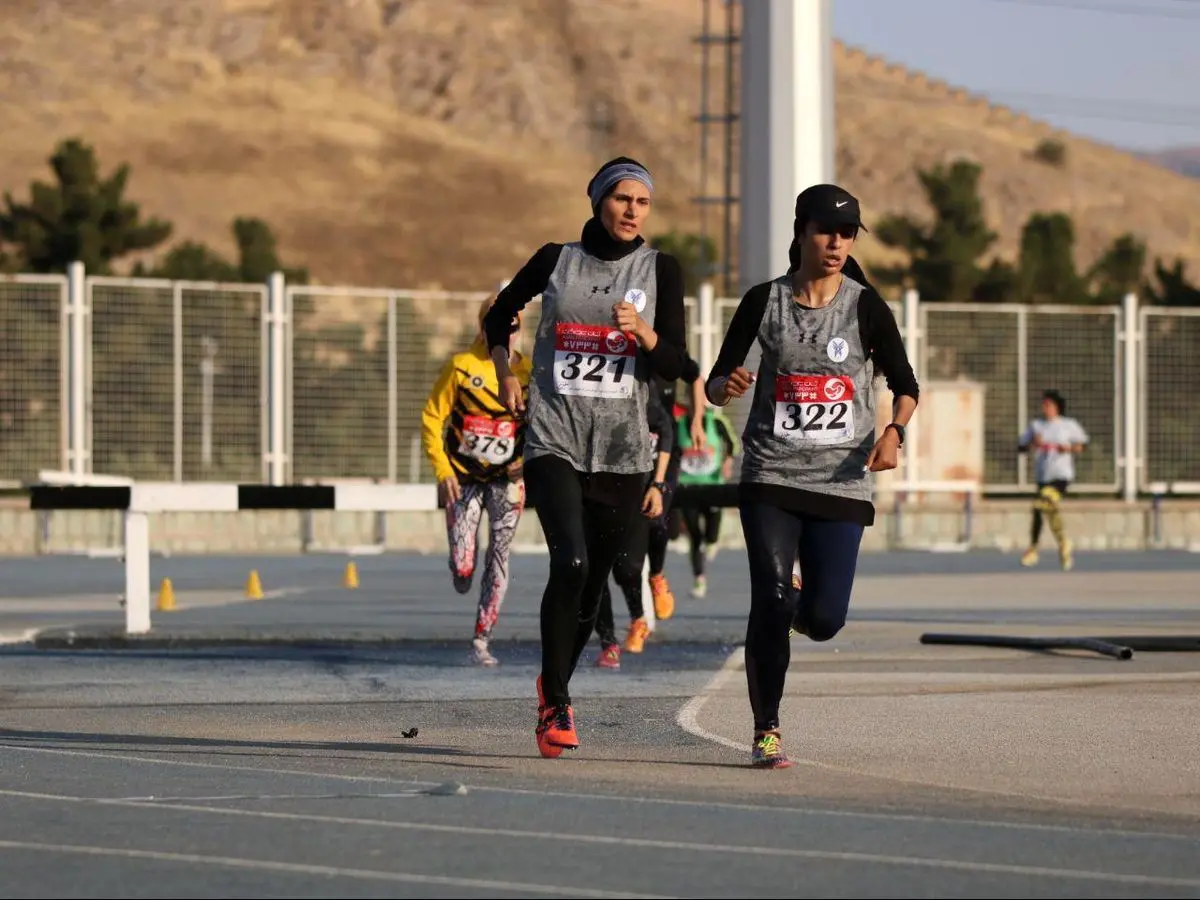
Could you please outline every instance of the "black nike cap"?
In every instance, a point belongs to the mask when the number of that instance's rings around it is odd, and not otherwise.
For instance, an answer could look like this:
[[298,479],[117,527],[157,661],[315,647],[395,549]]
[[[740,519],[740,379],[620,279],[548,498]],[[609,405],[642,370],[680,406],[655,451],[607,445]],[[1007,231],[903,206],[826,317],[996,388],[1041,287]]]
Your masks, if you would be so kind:
[[795,210],[796,219],[810,221],[822,226],[836,226],[852,225],[864,231],[868,230],[862,221],[858,199],[840,186],[833,184],[817,184],[807,188],[797,196]]

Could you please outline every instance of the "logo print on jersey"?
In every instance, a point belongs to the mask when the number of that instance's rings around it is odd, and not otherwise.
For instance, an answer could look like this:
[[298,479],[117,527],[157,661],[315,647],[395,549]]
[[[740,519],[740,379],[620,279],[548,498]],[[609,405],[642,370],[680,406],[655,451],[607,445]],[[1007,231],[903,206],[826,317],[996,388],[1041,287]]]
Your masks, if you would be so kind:
[[836,401],[842,398],[846,391],[846,385],[839,377],[832,377],[825,381],[823,388],[823,392],[826,398],[831,401]]
[[848,357],[849,351],[848,343],[846,339],[838,337],[834,337],[827,345],[827,352],[829,359],[835,362],[842,362]]
[[608,334],[606,338],[606,345],[610,352],[619,354],[624,352],[628,344],[628,339],[620,331],[613,331]]
[[625,293],[624,299],[635,307],[640,314],[645,308],[647,300],[646,292],[640,289],[632,288]]

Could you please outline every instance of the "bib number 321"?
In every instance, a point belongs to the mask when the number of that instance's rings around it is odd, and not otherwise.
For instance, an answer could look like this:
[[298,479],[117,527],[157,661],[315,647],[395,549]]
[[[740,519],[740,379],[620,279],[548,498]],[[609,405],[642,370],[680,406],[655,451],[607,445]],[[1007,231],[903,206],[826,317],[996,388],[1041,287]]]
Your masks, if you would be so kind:
[[776,394],[774,431],[777,436],[792,442],[810,445],[836,445],[851,441],[855,435],[854,410],[854,382],[849,376],[804,375],[781,375],[776,378]]
[[554,367],[554,387],[559,394],[600,398],[623,399],[632,397],[636,380],[636,342],[634,338],[608,326],[566,323],[558,323],[556,330],[556,347]]

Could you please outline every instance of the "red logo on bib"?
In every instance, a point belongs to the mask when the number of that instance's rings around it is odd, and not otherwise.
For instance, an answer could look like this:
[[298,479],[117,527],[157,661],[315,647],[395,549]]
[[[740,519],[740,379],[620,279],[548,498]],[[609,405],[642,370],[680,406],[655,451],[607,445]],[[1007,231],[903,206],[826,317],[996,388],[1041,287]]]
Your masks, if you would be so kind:
[[606,345],[609,351],[615,354],[623,354],[628,344],[628,340],[622,332],[614,331],[608,334],[606,338]]
[[842,381],[840,377],[832,377],[825,381],[823,390],[826,398],[831,401],[836,401],[842,399],[846,392],[847,388],[845,382]]
[[848,376],[790,375],[776,375],[776,402],[818,403],[854,400],[854,387],[852,379]]
[[556,328],[556,349],[560,351],[586,353],[604,353],[616,356],[633,356],[636,352],[635,344],[623,333],[608,326],[573,323],[557,323]]

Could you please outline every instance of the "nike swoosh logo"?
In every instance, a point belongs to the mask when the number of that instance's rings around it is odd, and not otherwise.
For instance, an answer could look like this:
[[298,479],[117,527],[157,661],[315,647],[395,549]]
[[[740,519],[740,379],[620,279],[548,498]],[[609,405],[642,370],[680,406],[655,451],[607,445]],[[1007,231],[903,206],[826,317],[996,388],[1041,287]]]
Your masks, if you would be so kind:
[[840,201],[842,202],[837,202],[835,203],[835,207],[840,208],[848,203],[848,201]]

